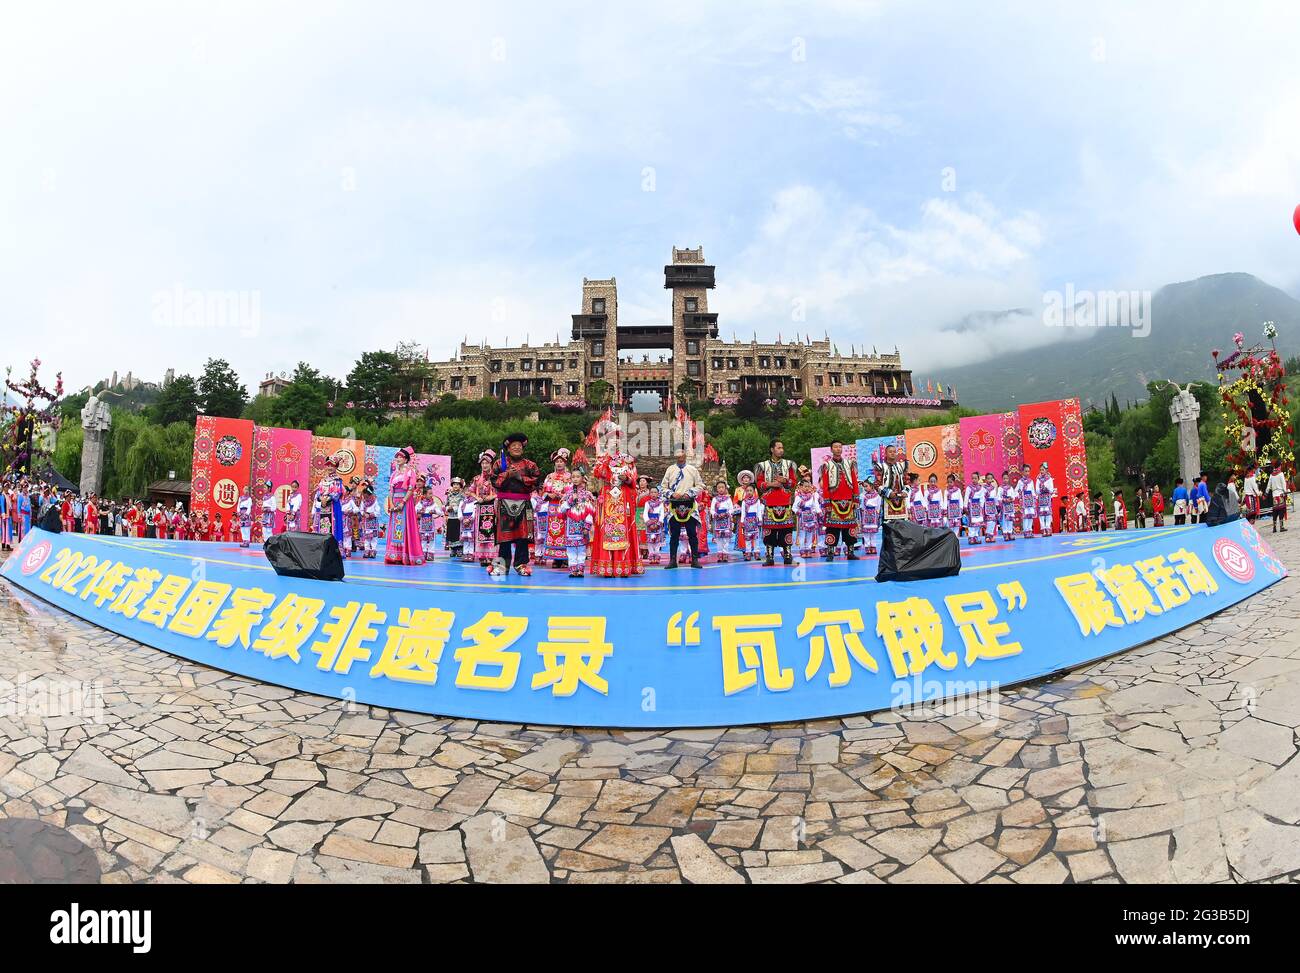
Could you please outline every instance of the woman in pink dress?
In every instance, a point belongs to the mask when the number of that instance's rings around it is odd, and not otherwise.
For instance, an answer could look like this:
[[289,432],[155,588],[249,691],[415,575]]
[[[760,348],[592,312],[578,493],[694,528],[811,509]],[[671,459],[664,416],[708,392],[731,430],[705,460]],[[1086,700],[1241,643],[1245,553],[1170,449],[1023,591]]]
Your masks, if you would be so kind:
[[386,535],[385,564],[423,565],[425,561],[418,530],[415,508],[418,473],[411,461],[414,455],[414,448],[409,446],[399,450],[394,459],[395,467],[390,480],[390,494],[388,502],[389,517]]

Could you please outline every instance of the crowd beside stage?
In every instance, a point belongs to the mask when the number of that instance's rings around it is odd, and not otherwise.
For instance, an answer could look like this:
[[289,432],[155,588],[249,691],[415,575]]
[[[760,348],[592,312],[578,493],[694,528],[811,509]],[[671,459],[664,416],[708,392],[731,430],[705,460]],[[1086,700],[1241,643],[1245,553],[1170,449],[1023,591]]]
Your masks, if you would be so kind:
[[[1178,478],[1167,498],[1158,486],[1138,489],[1132,511],[1121,492],[1061,495],[1046,465],[972,475],[965,485],[956,476],[920,478],[890,446],[863,479],[838,441],[816,472],[785,459],[783,443],[773,439],[768,459],[738,474],[734,488],[724,478],[709,484],[681,449],[657,485],[637,472],[635,457],[623,450],[619,428],[611,423],[596,462],[589,471],[564,448],[551,453],[548,474],[526,455],[527,437],[521,433],[479,454],[479,472],[469,482],[453,477],[444,500],[434,490],[432,471],[418,470],[411,447],[397,451],[385,511],[372,483],[354,475],[346,483],[335,464],[311,496],[305,498],[297,481],[279,485],[265,480],[257,506],[246,487],[227,516],[128,499],[118,502],[78,496],[29,479],[11,476],[0,491],[0,542],[9,550],[53,508],[64,531],[159,539],[222,541],[246,546],[287,530],[334,535],[344,556],[377,559],[382,535],[386,564],[423,565],[440,549],[449,559],[480,565],[493,574],[531,574],[535,564],[567,569],[570,576],[627,577],[643,573],[647,565],[700,567],[702,557],[791,565],[796,558],[853,559],[877,553],[883,524],[895,519],[952,532],[972,546],[1054,534],[1135,529],[1199,523],[1211,514],[1214,502],[1207,474],[1188,484]],[[1234,474],[1216,490],[1250,521],[1271,514],[1273,530],[1284,530],[1292,493],[1280,467],[1264,471],[1252,467],[1240,483]]]

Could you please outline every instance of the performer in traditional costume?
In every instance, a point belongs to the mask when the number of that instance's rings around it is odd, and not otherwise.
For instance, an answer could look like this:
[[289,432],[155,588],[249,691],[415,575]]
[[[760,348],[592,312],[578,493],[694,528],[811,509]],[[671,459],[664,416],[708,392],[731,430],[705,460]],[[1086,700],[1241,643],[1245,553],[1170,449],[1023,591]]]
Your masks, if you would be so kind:
[[494,484],[494,471],[497,455],[494,450],[488,449],[479,454],[480,473],[472,479],[467,489],[467,498],[475,504],[474,530],[471,543],[467,538],[466,551],[485,568],[491,568],[497,552],[497,544],[495,535],[496,519],[496,490]]
[[944,493],[945,501],[945,509],[944,516],[945,524],[959,539],[963,529],[963,517],[964,503],[963,492],[959,479],[955,473],[949,473],[947,477],[947,485]]
[[11,510],[15,502],[12,489],[7,485],[0,489],[0,550],[9,551],[13,549],[13,520]]
[[344,497],[341,504],[342,516],[344,520],[343,543],[341,553],[344,558],[351,558],[354,552],[352,525],[358,521],[360,511],[359,508],[358,499],[353,492],[349,491]]
[[812,479],[812,473],[801,467],[799,485],[796,490],[793,503],[796,525],[796,546],[800,557],[807,559],[817,555],[819,545],[823,542],[824,535],[822,529],[822,505]]
[[571,578],[584,578],[588,551],[594,526],[595,505],[592,495],[580,478],[575,478],[565,492],[557,516],[564,526],[566,560]]
[[844,458],[842,441],[832,441],[830,457],[822,463],[818,475],[819,495],[826,538],[825,559],[832,562],[841,543],[845,547],[848,561],[857,560],[856,550],[858,519],[856,507],[859,488],[856,463]]
[[1033,536],[1034,521],[1037,513],[1037,487],[1029,464],[1023,464],[1019,477],[1015,484],[1016,500],[1019,511],[1019,528],[1022,537],[1029,538]]
[[361,535],[364,548],[363,559],[376,559],[382,509],[371,485],[368,481],[364,485],[360,502],[361,508]]
[[417,479],[415,508],[418,534],[420,538],[421,547],[425,554],[426,562],[433,560],[433,550],[435,531],[434,515],[435,507],[431,488],[426,485],[425,477],[421,476]]
[[984,501],[984,487],[978,472],[972,472],[970,485],[965,489],[964,500],[968,521],[968,532],[967,536],[969,545],[977,545],[982,542],[985,524]]
[[1261,508],[1257,465],[1251,462],[1244,477],[1241,498],[1241,510],[1244,517],[1249,523],[1254,524],[1259,514]]
[[723,563],[729,562],[734,538],[734,521],[735,505],[732,500],[725,480],[720,480],[716,483],[714,495],[709,503],[709,515],[710,531],[718,562]]
[[1266,487],[1272,502],[1272,532],[1278,532],[1279,528],[1283,532],[1287,531],[1286,521],[1288,508],[1289,488],[1280,462],[1275,462]]
[[1158,483],[1153,488],[1151,496],[1152,511],[1153,517],[1153,527],[1159,528],[1164,526],[1164,512],[1165,502]]
[[463,494],[464,482],[461,477],[452,477],[450,483],[445,505],[446,511],[446,532],[445,539],[449,557],[454,560],[462,559],[463,553],[462,524],[464,493]]
[[593,537],[591,574],[603,577],[626,577],[643,574],[635,523],[636,487],[638,480],[635,459],[622,448],[620,430],[615,426],[606,430],[610,448],[598,461],[592,473],[603,484],[597,506]]
[[85,503],[83,513],[83,532],[87,534],[97,534],[99,525],[99,511],[95,501],[94,494],[90,494]]
[[566,523],[559,510],[574,482],[568,467],[571,452],[566,448],[559,448],[550,455],[554,470],[542,481],[540,492],[541,501],[536,510],[540,546],[537,550],[538,561],[550,560],[554,567],[563,567],[567,559],[567,542]]
[[293,480],[290,485],[290,491],[286,503],[286,509],[284,515],[284,526],[286,531],[301,531],[300,518],[303,501],[299,481]]
[[1001,506],[1001,533],[1005,541],[1011,541],[1015,539],[1020,520],[1019,513],[1019,495],[1016,487],[1012,484],[1010,471],[1003,472],[999,492],[999,498]]
[[75,522],[73,498],[70,490],[65,490],[60,505],[60,516],[63,533],[71,533],[75,532]]
[[419,475],[413,460],[415,449],[409,445],[398,450],[393,460],[394,468],[390,477],[390,490],[387,504],[388,522],[385,538],[385,563],[418,566],[425,564],[423,548],[420,542],[415,507],[417,497],[415,491]]
[[868,555],[873,555],[878,553],[876,542],[881,528],[884,502],[877,489],[873,478],[869,476],[863,488],[862,505],[862,524],[865,547],[863,552]]
[[735,524],[736,549],[742,551],[752,549],[756,550],[757,542],[747,545],[743,533],[743,526],[741,522],[741,505],[746,498],[748,488],[754,485],[754,473],[749,470],[742,470],[737,476],[737,486],[734,491],[732,497],[735,508]]
[[907,503],[909,518],[912,522],[920,526],[925,526],[928,519],[927,500],[925,488],[920,481],[919,474],[911,473],[909,477],[909,485],[907,497]]
[[984,495],[984,531],[985,539],[990,543],[996,542],[998,532],[1002,517],[1002,507],[1001,492],[994,475],[990,472],[985,476]]
[[1105,531],[1108,526],[1104,500],[1102,492],[1098,491],[1095,495],[1093,499],[1091,511],[1091,522],[1093,531]]
[[758,560],[759,556],[758,550],[765,514],[762,502],[757,493],[756,487],[752,483],[746,487],[739,508],[739,522],[738,537],[744,561]]
[[495,575],[507,575],[512,567],[522,576],[531,576],[532,570],[530,562],[534,528],[534,519],[531,495],[541,479],[541,473],[536,463],[524,456],[528,438],[524,433],[513,433],[502,443],[502,454],[492,482],[496,492],[496,531],[498,563],[492,570]]
[[926,501],[926,526],[935,529],[941,529],[945,528],[946,496],[940,487],[937,474],[929,474],[925,493]]
[[882,456],[873,463],[873,471],[883,501],[885,519],[907,519],[909,515],[909,487],[908,464],[905,456],[900,457],[896,446],[892,444],[885,448]]
[[460,558],[463,563],[472,563],[477,559],[475,550],[477,534],[478,510],[478,501],[466,493],[462,493],[460,502],[461,506],[461,541]]
[[1128,524],[1127,510],[1122,491],[1116,490],[1114,493],[1114,521],[1116,530],[1127,530]]
[[657,488],[650,488],[645,495],[645,499],[640,508],[644,529],[646,549],[646,563],[658,565],[661,561],[663,546],[666,537],[668,508]]
[[1057,495],[1055,485],[1046,461],[1041,463],[1036,485],[1037,512],[1040,532],[1042,536],[1051,536],[1053,532],[1053,502]]
[[771,441],[769,458],[756,466],[756,487],[764,508],[763,532],[766,551],[764,561],[765,566],[773,566],[776,548],[781,547],[783,563],[788,566],[793,563],[791,549],[794,531],[794,516],[791,507],[793,491],[797,481],[797,472],[794,462],[784,458],[784,445],[778,437]]
[[276,493],[271,480],[267,479],[263,482],[264,494],[260,509],[261,532],[263,542],[273,536],[275,532],[275,520],[277,509]]
[[239,499],[236,505],[236,513],[240,538],[240,546],[244,548],[250,547],[253,521],[252,515],[253,509],[253,502],[247,487],[241,490]]
[[188,519],[185,515],[179,500],[171,516],[169,525],[171,536],[177,540],[184,541],[189,538]]

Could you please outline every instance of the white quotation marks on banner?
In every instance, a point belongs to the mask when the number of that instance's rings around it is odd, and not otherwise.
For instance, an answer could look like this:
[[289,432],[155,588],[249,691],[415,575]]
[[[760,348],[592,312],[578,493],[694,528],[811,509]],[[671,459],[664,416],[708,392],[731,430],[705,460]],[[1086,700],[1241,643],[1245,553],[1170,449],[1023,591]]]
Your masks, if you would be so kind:
[[667,634],[666,638],[668,646],[700,646],[701,638],[699,624],[700,611],[695,611],[686,619],[685,628],[682,627],[683,612],[679,611],[670,616],[667,626]]
[[1019,580],[998,584],[997,589],[1009,612],[1027,606],[1027,593]]

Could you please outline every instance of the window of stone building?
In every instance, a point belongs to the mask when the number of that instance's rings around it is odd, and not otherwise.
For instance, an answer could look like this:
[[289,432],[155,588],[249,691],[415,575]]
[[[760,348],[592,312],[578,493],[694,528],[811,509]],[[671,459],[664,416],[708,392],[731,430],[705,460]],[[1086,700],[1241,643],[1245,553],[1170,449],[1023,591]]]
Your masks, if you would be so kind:
[[739,368],[739,362],[737,358],[727,358],[727,365],[728,369],[734,370]]
[[829,376],[832,386],[841,386],[841,377],[839,373],[829,373]]
[[712,359],[712,367],[716,370],[721,370],[723,367],[723,359],[716,357]]
[[766,369],[771,367],[770,364],[770,358],[766,356],[760,356],[759,361],[759,367]]
[[525,359],[520,361],[520,366],[522,371],[531,371],[533,366],[533,360]]
[[803,391],[802,380],[799,378],[795,378],[793,381],[793,387],[795,391],[800,393]]
[[604,376],[604,362],[591,362],[591,373],[593,377],[600,378]]
[[775,367],[779,369],[784,369],[786,366],[786,360],[784,356],[778,356],[774,358],[775,363]]
[[577,395],[579,391],[579,386],[578,382],[571,381],[567,383],[567,392],[571,395]]
[[695,340],[688,340],[686,343],[686,348],[687,354],[695,355],[699,354],[699,342]]
[[689,361],[687,364],[687,375],[694,377],[700,375],[700,363],[697,361]]
[[492,360],[490,364],[490,371],[500,373],[502,365],[502,360]]
[[693,297],[685,298],[685,312],[698,312],[698,299]]
[[819,388],[823,386],[823,378],[820,374],[815,377],[815,385]]
[[748,356],[743,358],[743,365],[746,367],[753,367],[753,358]]
[[606,303],[604,298],[593,298],[592,303],[592,314],[602,314],[606,313]]
[[472,375],[468,377],[468,383],[469,387],[476,387],[477,381],[477,376]]
[[568,366],[571,369],[577,369],[579,366],[579,358],[570,358]]
[[512,361],[506,363],[506,372],[515,372],[515,363]]
[[604,340],[597,340],[592,342],[592,355],[599,357],[603,357],[604,353]]
[[796,358],[792,358],[790,363],[792,369],[800,369],[800,360]]
[[718,383],[712,383],[711,388],[711,393],[715,396],[719,394],[720,384]]
[[462,380],[460,376],[453,376],[451,380],[451,386],[452,390],[460,390],[462,386]]
[[733,380],[728,382],[728,391],[731,393],[737,393],[739,390],[739,383]]
[[444,379],[437,382],[437,388],[439,392],[445,391],[446,387],[446,383]]

